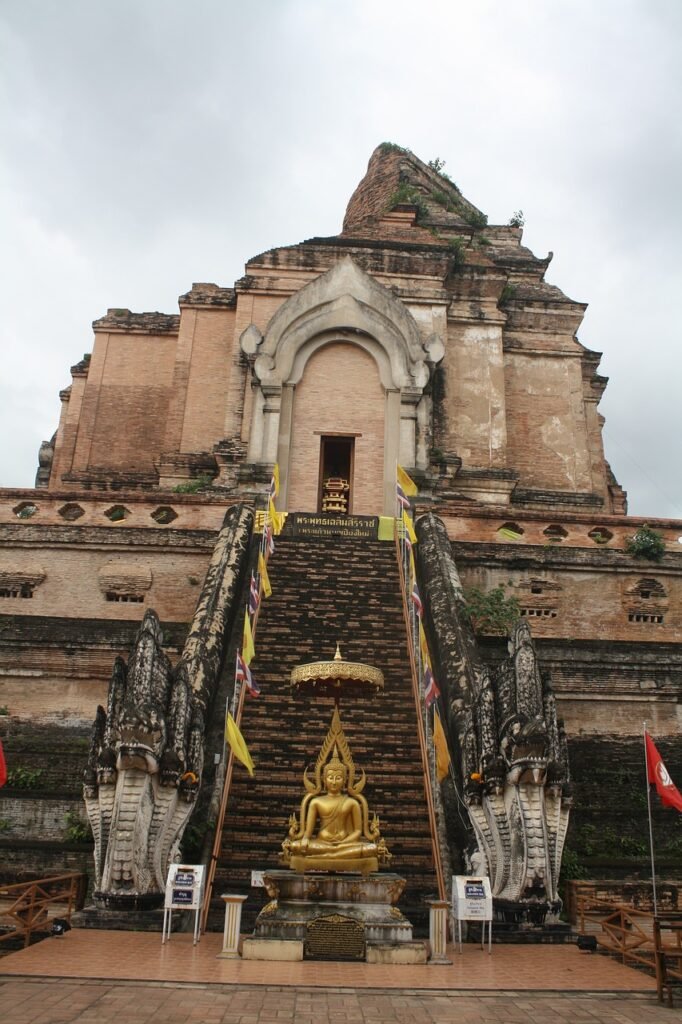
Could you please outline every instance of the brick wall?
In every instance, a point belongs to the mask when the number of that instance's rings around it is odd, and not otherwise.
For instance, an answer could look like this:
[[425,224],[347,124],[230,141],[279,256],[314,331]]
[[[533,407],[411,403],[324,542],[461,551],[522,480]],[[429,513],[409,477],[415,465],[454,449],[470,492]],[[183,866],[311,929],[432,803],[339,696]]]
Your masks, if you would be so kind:
[[133,470],[152,472],[163,445],[168,405],[170,397],[177,338],[173,335],[140,335],[105,334],[97,336],[89,371],[79,424],[73,467],[76,472],[102,467],[124,471]]
[[[185,452],[210,451],[215,444],[225,436],[225,423],[227,400],[232,376],[235,371],[235,362],[233,348],[235,315],[234,310],[201,310],[191,312],[194,321],[185,412],[180,445],[180,450]],[[191,311],[183,311],[183,318]]]
[[505,373],[508,447],[507,465],[521,473],[521,486],[572,491],[592,491],[592,480],[585,420],[580,362],[576,359],[564,359],[533,354],[505,353]]

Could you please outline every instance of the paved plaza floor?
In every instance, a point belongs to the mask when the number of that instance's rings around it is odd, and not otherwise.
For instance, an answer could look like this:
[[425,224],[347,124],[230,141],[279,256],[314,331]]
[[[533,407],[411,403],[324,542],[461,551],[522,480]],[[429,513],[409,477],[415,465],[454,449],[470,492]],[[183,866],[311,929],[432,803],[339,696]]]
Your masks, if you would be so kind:
[[62,937],[54,937],[0,959],[0,1021],[9,1024],[226,1024],[383,1024],[426,1024],[455,1021],[459,1024],[534,1024],[549,1021],[591,1024],[602,1021],[617,1024],[658,1024],[679,1018],[679,1005],[673,1010],[657,1004],[654,979],[602,955],[579,952],[575,946],[542,946],[494,945],[491,955],[474,944],[464,944],[462,955],[451,950],[451,966],[390,966],[349,963],[280,963],[217,959],[222,936],[208,933],[195,948],[190,934],[176,934],[163,946],[157,933],[73,929]]

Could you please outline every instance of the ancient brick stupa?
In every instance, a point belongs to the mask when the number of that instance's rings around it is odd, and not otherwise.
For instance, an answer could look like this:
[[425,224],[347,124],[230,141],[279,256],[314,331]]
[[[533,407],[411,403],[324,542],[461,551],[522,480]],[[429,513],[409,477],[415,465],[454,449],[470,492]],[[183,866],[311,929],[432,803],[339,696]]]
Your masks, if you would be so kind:
[[[176,313],[135,313],[117,307],[95,321],[93,350],[72,367],[57,432],[41,449],[35,490],[0,490],[0,659],[0,729],[8,762],[40,781],[40,798],[70,799],[71,823],[37,835],[31,788],[2,789],[18,827],[0,839],[8,874],[67,865],[66,843],[88,824],[80,790],[84,770],[102,906],[153,908],[172,857],[217,863],[214,889],[247,892],[246,928],[266,901],[250,872],[277,866],[298,769],[315,758],[331,707],[314,709],[287,689],[292,667],[321,659],[338,636],[347,659],[380,666],[386,681],[381,702],[353,705],[343,725],[364,724],[358,762],[373,761],[368,801],[379,815],[394,870],[407,880],[401,906],[418,931],[425,926],[425,898],[446,895],[450,874],[473,870],[489,874],[500,917],[543,921],[559,908],[559,870],[565,841],[574,867],[607,875],[626,850],[631,871],[648,870],[640,845],[641,720],[649,719],[672,777],[682,778],[679,747],[682,523],[628,518],[625,495],[606,462],[601,434],[599,357],[576,338],[586,308],[546,280],[550,261],[525,248],[521,224],[492,225],[440,169],[395,144],[381,144],[349,202],[341,232],[255,255],[235,285],[198,283],[181,296]],[[235,712],[256,767],[253,780],[238,764],[229,770],[228,817],[222,822],[225,705]],[[261,696],[240,704],[234,669],[249,599],[257,638],[249,670]],[[259,551],[263,527],[284,511],[287,522]],[[89,840],[67,859],[93,872]],[[435,765],[436,712],[449,757]],[[262,564],[267,553],[272,597],[264,597]],[[209,926],[221,927],[219,902],[207,907]],[[398,466],[413,486],[396,490]],[[97,717],[89,759],[84,741]],[[672,837],[668,858],[681,867]]]

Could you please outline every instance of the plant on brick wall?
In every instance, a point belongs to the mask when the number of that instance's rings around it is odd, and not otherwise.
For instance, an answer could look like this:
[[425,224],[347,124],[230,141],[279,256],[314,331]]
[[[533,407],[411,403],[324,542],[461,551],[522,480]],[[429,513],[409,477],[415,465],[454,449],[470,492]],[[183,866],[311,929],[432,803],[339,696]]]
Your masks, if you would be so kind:
[[464,263],[465,257],[465,243],[461,237],[453,237],[448,242],[448,247],[454,256],[453,269],[456,270],[460,269]]
[[486,214],[476,210],[468,210],[462,214],[462,215],[467,224],[474,228],[479,229],[487,226],[488,222],[488,218]]
[[0,705],[0,716],[8,716],[9,714],[9,709],[7,705]]
[[523,210],[519,209],[513,213],[508,223],[510,227],[511,226],[519,228],[523,227],[525,223],[525,218]]
[[8,819],[4,818],[0,818],[0,834],[6,833],[10,831],[12,827],[12,822]]
[[66,836],[69,841],[75,843],[82,843],[92,841],[93,837],[91,828],[88,822],[84,820],[74,811],[69,811],[65,817],[66,831]]
[[399,205],[411,205],[415,207],[417,211],[417,221],[423,220],[428,214],[428,208],[423,195],[418,189],[407,182],[402,182],[388,200],[387,208],[390,210]]
[[43,769],[31,769],[23,766],[19,766],[9,770],[7,774],[7,786],[11,788],[20,789],[34,789],[39,787],[43,774]]
[[206,836],[214,832],[216,824],[215,820],[209,819],[208,821],[199,825],[191,823],[186,828],[182,838],[181,844],[182,856],[184,860],[193,863],[197,863],[201,857]]
[[465,594],[466,601],[465,610],[474,631],[481,634],[509,634],[520,617],[520,607],[515,597],[505,597],[505,588],[501,584],[489,591],[485,592],[476,587],[469,588]]
[[628,553],[637,558],[642,558],[654,561],[659,561],[665,552],[665,543],[662,535],[645,524],[636,531],[632,537],[627,539],[626,544]]
[[393,153],[393,152],[405,154],[411,151],[392,142],[386,141],[380,144],[380,150],[385,153]]
[[196,493],[208,487],[212,484],[212,477],[207,474],[203,474],[192,480],[178,485],[173,488],[174,493],[182,493],[191,494]]

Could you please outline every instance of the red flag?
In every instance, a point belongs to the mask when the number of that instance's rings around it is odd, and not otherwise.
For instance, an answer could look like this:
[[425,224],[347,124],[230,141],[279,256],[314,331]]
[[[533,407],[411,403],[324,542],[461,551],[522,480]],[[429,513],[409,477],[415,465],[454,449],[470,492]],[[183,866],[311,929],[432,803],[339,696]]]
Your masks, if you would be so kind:
[[657,749],[649,735],[645,731],[645,743],[648,784],[655,784],[657,792],[664,806],[674,808],[682,813],[682,795],[673,782]]
[[7,773],[6,764],[5,760],[1,740],[0,743],[0,788],[6,783],[7,779]]

